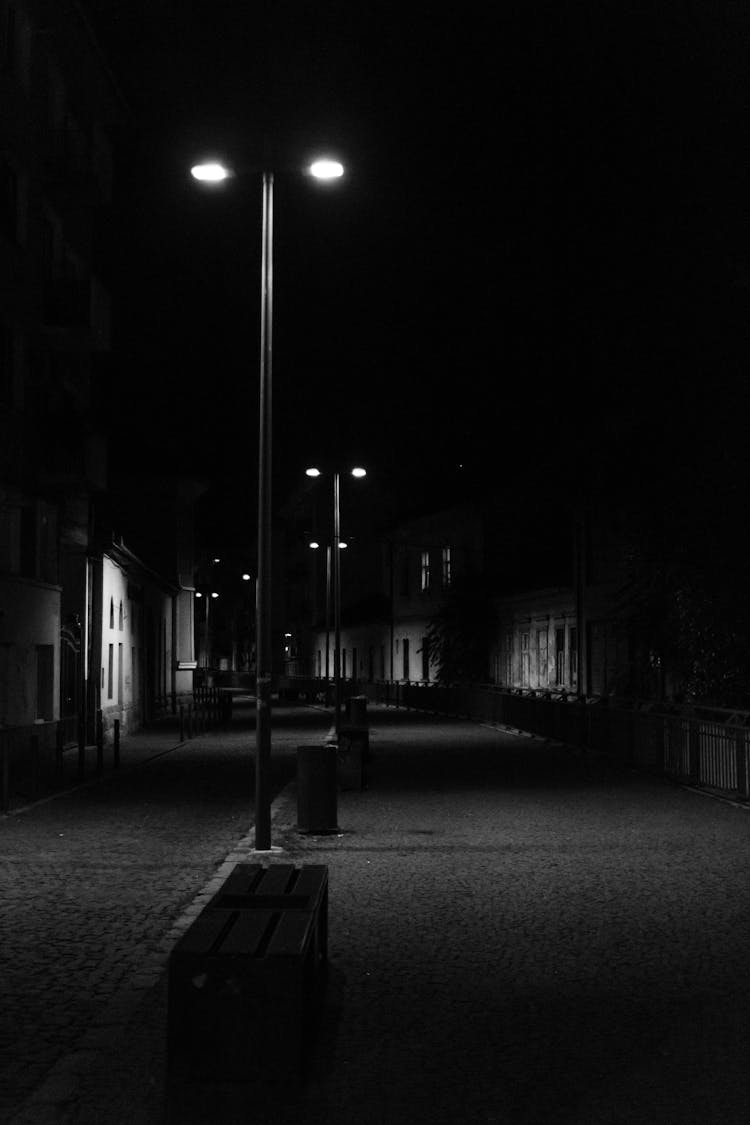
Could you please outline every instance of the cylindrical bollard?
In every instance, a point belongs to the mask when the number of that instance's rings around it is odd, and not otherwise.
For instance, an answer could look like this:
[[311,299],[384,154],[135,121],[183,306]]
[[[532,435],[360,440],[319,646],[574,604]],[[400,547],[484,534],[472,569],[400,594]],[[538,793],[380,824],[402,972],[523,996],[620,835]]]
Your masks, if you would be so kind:
[[335,746],[323,744],[297,746],[297,774],[298,830],[303,833],[318,834],[334,833],[338,831],[337,818],[337,755]]
[[114,768],[118,768],[120,764],[120,718],[114,720],[113,735],[113,760]]
[[31,777],[31,792],[34,799],[38,796],[40,785],[40,754],[39,739],[38,735],[34,734],[30,736],[30,755]]
[[368,701],[365,695],[350,696],[349,703],[349,725],[356,727],[367,727],[368,723],[367,714],[367,705]]
[[83,781],[85,774],[85,722],[82,716],[79,717],[77,733],[78,751],[78,780]]
[[104,742],[103,719],[103,715],[101,711],[97,711],[96,718],[96,773],[100,775],[103,771],[103,752]]
[[57,724],[56,730],[55,753],[55,784],[59,787],[63,784],[64,778],[64,761],[63,757],[64,739],[64,724],[61,719]]
[[0,809],[4,812],[8,811],[10,799],[10,781],[9,760],[10,754],[9,737],[0,731]]

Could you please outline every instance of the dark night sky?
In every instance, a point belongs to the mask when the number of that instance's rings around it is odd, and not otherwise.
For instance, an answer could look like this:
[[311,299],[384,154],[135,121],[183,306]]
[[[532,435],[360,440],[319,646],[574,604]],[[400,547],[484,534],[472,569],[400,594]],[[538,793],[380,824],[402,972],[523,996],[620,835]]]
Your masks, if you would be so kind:
[[[257,417],[260,196],[259,176],[248,173],[220,192],[202,193],[185,174],[196,157],[211,151],[250,168],[265,150],[277,169],[274,382],[276,497],[281,502],[309,459],[361,460],[403,498],[454,481],[492,480],[510,489],[566,490],[594,464],[598,476],[660,472],[652,449],[695,450],[703,428],[731,425],[746,408],[748,269],[746,140],[750,19],[744,6],[724,0],[666,4],[581,3],[543,11],[528,4],[437,6],[336,3],[222,3],[217,0],[86,0],[88,8],[133,108],[135,126],[121,174],[118,265],[114,288],[121,299],[116,366],[133,382],[115,410],[124,435],[139,433],[155,464],[178,465],[209,476],[230,498],[254,505]],[[294,174],[293,165],[317,149],[337,151],[350,169],[344,183],[323,191]]]

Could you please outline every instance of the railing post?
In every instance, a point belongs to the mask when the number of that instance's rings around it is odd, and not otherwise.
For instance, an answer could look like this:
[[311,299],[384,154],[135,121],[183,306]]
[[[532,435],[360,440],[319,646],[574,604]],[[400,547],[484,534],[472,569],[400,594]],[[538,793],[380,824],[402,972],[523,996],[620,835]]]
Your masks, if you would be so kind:
[[78,782],[83,781],[85,774],[85,736],[86,730],[85,725],[85,721],[82,715],[79,715],[77,731],[78,752],[77,771]]
[[750,794],[748,790],[747,756],[746,745],[746,732],[744,727],[738,729],[735,733],[735,744],[737,788],[738,794],[743,798],[748,798]]
[[699,728],[698,721],[694,719],[690,719],[688,729],[688,780],[692,783],[699,784],[700,780],[700,747]]
[[113,735],[113,762],[114,768],[119,768],[120,764],[120,719],[118,718],[114,720]]

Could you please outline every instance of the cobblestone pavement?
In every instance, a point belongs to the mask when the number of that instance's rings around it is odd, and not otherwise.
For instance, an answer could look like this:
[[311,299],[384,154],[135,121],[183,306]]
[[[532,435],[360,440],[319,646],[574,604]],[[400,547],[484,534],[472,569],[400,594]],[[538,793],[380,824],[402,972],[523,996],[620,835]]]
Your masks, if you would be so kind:
[[[253,857],[246,796],[250,788],[246,733],[238,723],[101,783],[0,822],[8,890],[2,918],[4,998],[1,1046],[10,1063],[2,1075],[0,1113],[15,1125],[57,1122],[79,1125],[241,1122],[395,1125],[426,1122],[599,1125],[745,1125],[750,1117],[749,810],[573,754],[557,746],[478,724],[371,708],[373,758],[365,791],[339,794],[339,835],[310,837],[297,833],[295,787],[287,785],[274,803],[274,844],[282,849],[267,861],[326,863],[330,879],[330,973],[325,1005],[302,1086],[279,1090],[191,1084],[174,1091],[165,1084],[166,960],[173,943],[235,862]],[[277,789],[292,775],[294,746],[330,720],[313,708],[278,711],[274,737]]]

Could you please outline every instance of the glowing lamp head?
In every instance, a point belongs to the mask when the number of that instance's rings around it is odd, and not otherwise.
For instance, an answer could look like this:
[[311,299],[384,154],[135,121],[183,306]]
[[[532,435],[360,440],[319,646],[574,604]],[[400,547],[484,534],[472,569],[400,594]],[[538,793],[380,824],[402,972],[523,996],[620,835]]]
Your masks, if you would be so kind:
[[310,174],[317,179],[322,180],[330,180],[337,179],[343,176],[344,172],[343,166],[340,162],[326,158],[321,158],[312,163],[309,168]]
[[322,472],[317,468],[311,467],[305,470],[305,475],[312,478],[316,478],[320,476]]
[[250,581],[252,576],[248,573],[243,573],[242,576],[242,580],[245,581]]
[[309,548],[315,550],[319,549],[319,544],[318,542],[313,540],[309,544]]
[[219,596],[218,592],[212,592],[211,594],[211,598],[214,599],[218,598]]
[[356,478],[364,478],[367,474],[365,469],[361,467],[356,467],[351,470],[351,475]]
[[340,541],[338,544],[339,549],[343,549],[347,548],[348,544],[344,541]]
[[191,174],[196,180],[206,183],[219,183],[229,178],[231,173],[225,166],[218,162],[214,161],[195,165],[191,168]]

